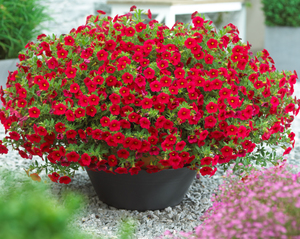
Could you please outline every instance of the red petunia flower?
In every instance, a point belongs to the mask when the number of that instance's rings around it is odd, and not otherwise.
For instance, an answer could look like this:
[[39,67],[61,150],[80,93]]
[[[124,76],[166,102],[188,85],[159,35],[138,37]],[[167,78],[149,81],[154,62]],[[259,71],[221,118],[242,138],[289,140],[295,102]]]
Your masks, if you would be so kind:
[[206,109],[208,113],[216,113],[218,110],[217,104],[213,103],[215,102],[210,102],[210,103],[206,105]]
[[192,21],[195,27],[202,27],[204,22],[204,19],[198,16],[194,18],[193,19]]
[[65,184],[69,184],[71,182],[71,178],[67,176],[63,176],[59,178],[59,183]]
[[117,120],[112,120],[109,124],[110,131],[119,131],[120,129],[120,122]]
[[239,107],[239,98],[237,97],[228,97],[227,100],[228,104],[234,109],[237,109],[235,108]]
[[71,152],[66,154],[67,160],[70,162],[77,162],[79,160],[80,156],[79,154],[74,151]]
[[149,120],[145,117],[141,117],[143,118],[140,118],[139,123],[142,128],[150,129],[148,128],[150,128],[150,124],[151,124]]
[[212,55],[208,54],[204,57],[204,59],[206,64],[212,64],[214,59],[214,57]]
[[214,116],[209,116],[205,118],[205,123],[204,127],[207,128],[213,128],[215,125],[217,121]]
[[221,150],[222,155],[225,156],[231,156],[233,151],[233,149],[232,148],[228,146],[224,146]]
[[188,119],[190,116],[191,111],[189,109],[183,108],[179,110],[178,113],[178,118],[182,120]]
[[145,28],[146,30],[147,25],[141,22],[140,22],[134,26],[136,27],[135,28],[137,32],[142,32]]
[[74,40],[72,36],[67,36],[64,38],[65,44],[66,45],[68,45],[73,46],[75,41]]
[[70,92],[72,93],[76,93],[80,90],[80,86],[76,83],[74,83],[70,85]]
[[184,43],[187,48],[190,49],[196,46],[197,43],[195,39],[193,38],[187,38]]
[[207,45],[209,49],[217,48],[218,46],[218,41],[217,40],[212,38],[213,39],[209,39],[207,42]]
[[201,161],[201,165],[210,165],[211,164],[213,159],[210,157],[204,157],[206,158],[202,158]]
[[152,14],[150,10],[151,9],[148,9],[148,13],[147,14],[149,19],[152,19]]
[[122,167],[118,167],[115,171],[116,173],[121,174],[127,174],[128,173],[127,169]]
[[65,71],[66,76],[69,78],[75,78],[76,76],[77,69],[75,68],[68,67]]
[[146,79],[152,79],[154,77],[155,73],[155,71],[151,68],[146,68],[143,72]]
[[40,110],[36,107],[31,107],[33,108],[28,109],[29,117],[36,118],[38,118],[40,114]]
[[143,109],[147,109],[151,108],[153,104],[152,100],[148,98],[144,98],[141,102],[141,105]]
[[56,182],[57,183],[58,178],[59,180],[60,175],[58,173],[54,172],[52,174],[48,174],[48,176],[51,180],[52,182]]
[[101,49],[103,50],[101,50],[98,52],[97,53],[97,58],[99,61],[103,61],[107,60],[108,54],[105,50]]
[[82,154],[80,160],[78,162],[80,165],[84,167],[85,166],[89,166],[91,162],[91,158],[87,153],[83,153],[85,154]]

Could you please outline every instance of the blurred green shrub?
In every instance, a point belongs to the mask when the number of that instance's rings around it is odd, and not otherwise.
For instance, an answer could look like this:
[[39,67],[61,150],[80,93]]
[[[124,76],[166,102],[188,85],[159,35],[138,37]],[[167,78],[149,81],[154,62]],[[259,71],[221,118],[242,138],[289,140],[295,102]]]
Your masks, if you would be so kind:
[[[41,32],[41,28],[40,24],[45,21],[53,19],[46,13],[45,3],[48,1],[46,0],[0,0],[0,59],[4,59],[17,58],[19,53],[25,46],[29,41],[37,37]],[[43,5],[40,3],[43,2]]]
[[[88,238],[101,239],[101,237],[94,236],[81,232],[79,228],[74,228],[69,225],[70,221],[74,219],[75,214],[82,211],[87,202],[82,195],[67,190],[62,193],[62,197],[59,199],[51,194],[49,185],[42,182],[34,181],[24,176],[15,177],[14,172],[0,170],[0,239],[77,239],[84,239]],[[133,234],[136,227],[134,222],[131,218],[122,219],[116,235],[118,239],[129,239],[133,238]]]
[[265,19],[265,24],[268,26],[284,26],[299,27],[300,25],[300,0],[262,0],[263,7],[262,10],[264,11]]
[[1,189],[0,194],[0,239],[41,239],[79,239],[87,238],[87,236],[81,235],[79,231],[68,229],[68,224],[72,218],[72,217],[82,206],[84,202],[83,196],[70,192],[63,194],[61,202],[56,199],[49,193],[47,184],[40,182],[35,182],[28,178],[15,178],[12,172],[0,172],[0,185]]

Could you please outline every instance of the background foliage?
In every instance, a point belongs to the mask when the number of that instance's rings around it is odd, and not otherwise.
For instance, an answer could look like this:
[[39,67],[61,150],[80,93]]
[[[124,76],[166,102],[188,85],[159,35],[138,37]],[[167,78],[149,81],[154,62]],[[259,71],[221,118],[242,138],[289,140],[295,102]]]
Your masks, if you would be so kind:
[[299,27],[300,25],[300,0],[262,0],[264,14],[265,16],[265,24],[268,26],[284,26]]
[[[45,3],[48,1],[34,0],[0,0],[0,59],[4,59],[17,58],[19,51],[21,51],[29,41],[34,39],[38,35],[40,34],[42,29],[40,24],[43,22],[51,19],[46,11]],[[43,2],[43,5],[40,3]]]

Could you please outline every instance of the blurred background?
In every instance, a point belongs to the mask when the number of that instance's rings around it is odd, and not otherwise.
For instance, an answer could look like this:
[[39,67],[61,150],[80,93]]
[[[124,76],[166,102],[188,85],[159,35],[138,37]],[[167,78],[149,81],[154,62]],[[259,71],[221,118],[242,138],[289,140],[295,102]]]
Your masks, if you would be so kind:
[[300,0],[287,1],[285,0],[83,0],[0,0],[0,84],[5,88],[8,72],[16,69],[15,65],[18,61],[18,52],[31,40],[35,41],[37,35],[43,33],[50,35],[55,34],[56,36],[69,33],[71,29],[85,24],[86,18],[90,14],[96,15],[98,10],[103,10],[110,16],[127,13],[132,5],[145,10],[151,9],[154,18],[170,27],[177,21],[185,23],[191,22],[191,14],[196,11],[200,13],[204,13],[206,18],[212,20],[217,29],[231,23],[237,26],[240,32],[240,37],[244,43],[249,42],[252,46],[252,52],[256,55],[257,52],[266,48],[275,62],[275,67],[279,70],[300,70],[299,65],[300,48],[298,43],[300,38]]

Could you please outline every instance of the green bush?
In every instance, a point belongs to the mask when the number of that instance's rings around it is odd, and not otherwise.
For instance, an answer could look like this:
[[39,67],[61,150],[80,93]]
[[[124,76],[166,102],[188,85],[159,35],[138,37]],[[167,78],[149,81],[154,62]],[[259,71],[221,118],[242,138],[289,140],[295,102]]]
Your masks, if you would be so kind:
[[0,0],[0,59],[16,58],[18,54],[30,40],[33,40],[37,35],[41,33],[41,28],[40,24],[45,21],[53,19],[46,13],[46,7],[40,4],[42,2],[44,3],[48,1],[34,0]]
[[[49,193],[47,184],[40,182],[35,182],[27,178],[17,178],[13,176],[13,173],[1,172],[0,175],[0,184],[1,188],[0,195],[0,238],[5,239],[41,239],[82,239],[87,238],[87,236],[81,235],[80,232],[73,229],[68,228],[68,224],[75,212],[82,207],[84,201],[82,196],[70,192],[63,194],[61,201],[55,198]],[[63,201],[63,206],[61,205]]]
[[299,27],[300,25],[300,0],[262,0],[264,14],[265,16],[265,24],[268,26],[284,26]]
[[[5,172],[1,169],[0,174],[0,239],[60,239],[84,239],[88,238],[101,239],[102,237],[93,236],[80,232],[80,230],[70,226],[70,222],[74,217],[77,212],[82,211],[83,207],[88,202],[84,200],[82,195],[66,190],[59,199],[51,194],[49,185],[42,182],[33,181],[29,178],[25,177],[16,177],[13,172]],[[118,239],[132,239],[135,228],[131,219],[123,219],[118,229],[117,233]]]

